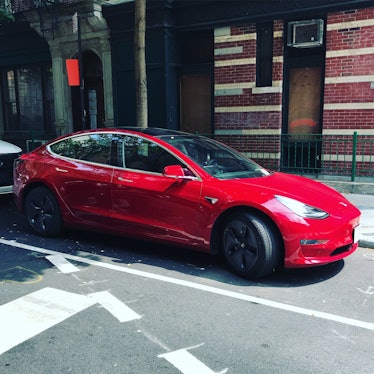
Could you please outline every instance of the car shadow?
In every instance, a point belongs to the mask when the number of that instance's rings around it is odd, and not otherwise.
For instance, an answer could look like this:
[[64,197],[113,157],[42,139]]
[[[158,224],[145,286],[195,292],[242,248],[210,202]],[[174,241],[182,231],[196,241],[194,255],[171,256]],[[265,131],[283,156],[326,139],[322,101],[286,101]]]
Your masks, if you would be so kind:
[[[85,256],[91,260],[99,261],[101,257],[94,254],[87,254],[88,250],[86,242],[84,249],[64,236],[53,238],[47,238],[35,235],[28,225],[26,219],[17,209],[14,202],[14,198],[12,194],[0,195],[0,215],[1,219],[0,234],[0,239],[7,241],[14,241],[19,244],[23,244],[31,246],[28,251],[10,243],[1,244],[0,279],[0,284],[7,283],[17,283],[30,284],[39,282],[47,270],[54,266],[51,262],[46,259],[47,254],[32,250],[32,246],[38,247],[54,251],[69,253],[69,249],[73,253],[78,255],[79,251],[84,251],[84,254],[80,253],[81,257]],[[87,267],[91,265],[81,262],[80,267]]]
[[130,265],[134,266],[139,265],[139,269],[143,270],[147,266],[157,267],[167,271],[166,275],[175,276],[175,272],[195,277],[212,280],[222,283],[240,286],[275,287],[299,287],[322,282],[335,276],[344,269],[344,260],[320,266],[294,269],[280,269],[266,277],[255,280],[248,280],[238,276],[230,271],[222,257],[194,251],[184,248],[171,246],[161,243],[148,242],[110,235],[70,230],[64,234],[69,238],[82,246],[95,244],[96,249],[91,250],[90,254],[96,257],[103,256],[111,257],[114,263]]
[[[7,227],[2,227],[6,235],[6,239],[12,240],[61,252],[79,256],[96,261],[102,260],[103,256],[110,258],[113,263],[131,265],[147,272],[147,266],[157,267],[163,270],[164,276],[173,276],[177,273],[208,280],[212,280],[220,283],[241,286],[272,287],[299,287],[322,282],[337,275],[344,267],[344,260],[322,266],[298,269],[282,270],[275,272],[268,276],[257,280],[247,280],[236,275],[229,270],[221,256],[215,256],[178,247],[170,246],[163,243],[146,242],[127,238],[94,232],[71,230],[65,230],[61,237],[51,238],[45,238],[34,235],[29,228],[23,215],[16,210],[12,195],[1,195],[0,201],[2,213],[7,215]],[[29,273],[15,269],[13,274],[21,278],[23,282],[27,280]],[[41,275],[44,269],[37,267],[36,273]],[[46,261],[45,270],[53,266]],[[82,262],[80,266],[87,267],[91,265]],[[30,273],[31,278],[36,276]]]

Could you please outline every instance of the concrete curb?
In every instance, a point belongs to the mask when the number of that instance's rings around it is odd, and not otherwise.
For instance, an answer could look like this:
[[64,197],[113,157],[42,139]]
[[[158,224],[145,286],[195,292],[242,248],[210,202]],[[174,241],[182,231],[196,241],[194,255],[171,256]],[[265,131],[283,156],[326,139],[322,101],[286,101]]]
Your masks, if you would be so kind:
[[374,195],[354,194],[349,194],[344,193],[345,197],[358,208],[361,212],[361,223],[360,221],[361,229],[361,238],[359,241],[359,246],[369,248],[374,249]]
[[365,240],[359,240],[359,247],[363,247],[367,248],[374,249],[374,242]]

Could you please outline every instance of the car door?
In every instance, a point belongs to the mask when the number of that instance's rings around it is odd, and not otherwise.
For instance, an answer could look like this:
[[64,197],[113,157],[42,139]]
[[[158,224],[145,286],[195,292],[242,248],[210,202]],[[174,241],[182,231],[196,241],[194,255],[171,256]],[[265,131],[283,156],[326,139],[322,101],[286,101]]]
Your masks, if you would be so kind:
[[168,165],[183,164],[180,160],[159,145],[139,136],[133,135],[129,136],[123,136],[119,142],[118,146],[122,167],[114,170],[112,187],[113,215],[113,221],[118,231],[140,237],[145,237],[164,240],[176,243],[188,243],[192,245],[199,242],[198,233],[199,210],[201,197],[202,181],[197,177],[190,180],[182,180],[168,177],[162,174],[164,167]]
[[55,188],[61,199],[74,216],[76,221],[89,226],[98,227],[110,226],[111,204],[111,193],[110,191],[113,173],[113,167],[110,163],[111,159],[111,134],[95,134],[97,133],[75,136],[53,144],[49,147],[53,154],[55,154],[56,160],[51,177],[54,184]]

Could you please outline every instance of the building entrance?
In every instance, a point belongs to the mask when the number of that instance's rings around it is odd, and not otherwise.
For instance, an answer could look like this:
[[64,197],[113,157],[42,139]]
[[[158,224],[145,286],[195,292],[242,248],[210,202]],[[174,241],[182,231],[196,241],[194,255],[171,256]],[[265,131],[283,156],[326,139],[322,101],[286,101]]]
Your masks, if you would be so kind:
[[[105,125],[104,120],[105,119],[104,106],[103,79],[103,72],[101,60],[99,58],[94,52],[90,51],[83,52],[83,82],[84,90],[83,103],[81,99],[80,87],[72,87],[71,90],[72,103],[73,119],[73,128],[75,132],[83,129],[92,129],[106,126]],[[83,118],[81,107],[82,103],[84,105]]]
[[192,133],[209,134],[211,133],[211,78],[210,74],[186,74],[181,76],[180,81],[180,91],[181,99],[180,108],[181,130]]
[[324,70],[324,46],[323,45],[316,47],[314,46],[302,48],[290,47],[286,48],[286,62],[284,92],[286,98],[283,116],[282,147],[281,165],[283,170],[293,172],[313,173],[318,173],[321,167],[321,150],[323,86]]

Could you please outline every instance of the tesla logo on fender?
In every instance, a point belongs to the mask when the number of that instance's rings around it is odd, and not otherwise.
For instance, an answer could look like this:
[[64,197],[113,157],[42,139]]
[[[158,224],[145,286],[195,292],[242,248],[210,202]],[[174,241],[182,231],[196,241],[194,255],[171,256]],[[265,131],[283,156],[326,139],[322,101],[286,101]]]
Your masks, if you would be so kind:
[[218,199],[219,198],[208,197],[210,196],[205,196],[205,199],[213,205],[217,203]]

